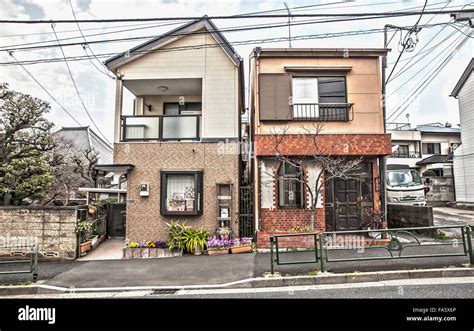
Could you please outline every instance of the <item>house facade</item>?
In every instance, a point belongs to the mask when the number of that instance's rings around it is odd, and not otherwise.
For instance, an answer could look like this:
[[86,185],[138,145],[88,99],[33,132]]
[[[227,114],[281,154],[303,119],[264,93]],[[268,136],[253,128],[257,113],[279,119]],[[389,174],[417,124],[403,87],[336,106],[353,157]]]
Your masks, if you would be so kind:
[[[380,208],[380,193],[379,168],[382,157],[391,154],[390,135],[385,133],[381,91],[381,57],[387,54],[387,49],[266,49],[256,48],[250,55],[249,109],[251,128],[251,139],[253,143],[255,156],[252,162],[252,176],[255,192],[254,211],[259,247],[268,247],[269,233],[301,231],[309,225],[311,205],[316,207],[314,231],[360,229],[365,216]],[[315,154],[360,161],[345,178],[326,180],[321,165],[316,161]],[[319,178],[323,190],[315,188]],[[298,167],[303,170],[297,174],[294,167]]]
[[[212,235],[219,225],[228,225],[236,235],[238,231],[238,194],[240,174],[240,158],[237,151],[241,133],[240,118],[243,108],[243,69],[242,60],[210,20],[205,17],[180,27],[153,40],[106,61],[107,67],[117,76],[116,89],[114,164],[116,168],[126,172],[127,186],[125,237],[129,240],[167,240],[168,231],[166,223],[175,220],[196,228],[207,229]],[[125,105],[124,98],[125,90],[133,94],[133,103],[128,109]]]
[[462,144],[455,150],[453,159],[456,195],[456,202],[461,205],[474,205],[474,110],[474,59],[473,57],[450,95],[458,99],[461,128],[461,136]]
[[426,186],[430,189],[426,194],[426,199],[429,204],[435,206],[442,206],[455,200],[455,192],[453,170],[453,153],[461,143],[460,128],[456,127],[449,123],[431,123],[418,125],[413,129],[409,123],[387,123],[388,131],[392,136],[392,154],[387,160],[387,165],[405,165],[412,169],[417,170]]

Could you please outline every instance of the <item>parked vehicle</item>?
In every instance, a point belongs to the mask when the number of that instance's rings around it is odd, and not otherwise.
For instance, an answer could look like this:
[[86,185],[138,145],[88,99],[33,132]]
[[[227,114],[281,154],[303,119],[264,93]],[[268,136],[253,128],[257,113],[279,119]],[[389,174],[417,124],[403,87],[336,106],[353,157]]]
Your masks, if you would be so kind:
[[386,180],[387,188],[387,203],[398,203],[425,206],[426,204],[426,199],[425,195],[427,191],[420,176],[417,171],[408,167],[408,165],[387,165],[387,172]]

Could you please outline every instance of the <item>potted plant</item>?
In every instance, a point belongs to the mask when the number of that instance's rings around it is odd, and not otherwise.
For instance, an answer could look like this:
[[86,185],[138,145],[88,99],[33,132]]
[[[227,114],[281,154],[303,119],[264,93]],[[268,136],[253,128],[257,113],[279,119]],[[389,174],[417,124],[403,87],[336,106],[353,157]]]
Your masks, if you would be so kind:
[[231,232],[231,229],[229,227],[225,226],[223,227],[219,227],[216,232],[220,239],[228,239]]
[[184,224],[180,224],[174,221],[170,222],[172,223],[167,223],[169,231],[168,236],[168,241],[167,243],[170,250],[175,250],[177,254],[182,255],[183,250],[186,248],[186,240],[187,238],[186,233],[190,227]]
[[209,238],[207,242],[207,247],[208,255],[228,254],[229,249],[233,244],[234,243],[230,240],[224,239],[218,239],[218,238],[214,236],[210,238]]
[[201,255],[204,250],[207,240],[208,233],[206,230],[200,229],[202,230],[198,230],[192,229],[191,228],[186,231],[184,235],[185,239],[185,245],[186,251],[195,255]]
[[91,223],[86,220],[77,220],[75,228],[75,232],[78,236],[80,245],[79,249],[81,254],[85,253],[91,249],[91,243],[92,242],[87,239],[91,231]]
[[[378,210],[371,209],[364,212],[362,225],[362,229],[373,230],[383,229],[387,227],[384,221],[383,213]],[[373,238],[382,239],[386,236],[383,232],[376,231],[372,231],[367,233],[369,237]]]
[[231,248],[231,253],[234,254],[250,252],[252,249],[252,238],[242,237],[244,238],[237,238],[233,240],[233,245]]

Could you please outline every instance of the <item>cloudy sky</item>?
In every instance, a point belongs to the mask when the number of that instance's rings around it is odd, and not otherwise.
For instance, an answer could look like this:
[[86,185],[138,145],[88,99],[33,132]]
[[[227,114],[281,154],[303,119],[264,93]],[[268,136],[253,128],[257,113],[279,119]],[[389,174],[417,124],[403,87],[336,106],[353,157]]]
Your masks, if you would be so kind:
[[[397,120],[406,123],[408,112],[412,124],[435,122],[459,124],[457,101],[449,95],[464,69],[474,55],[473,38],[467,38],[460,30],[469,33],[467,28],[439,25],[423,28],[418,34],[418,41],[413,52],[404,53],[387,87],[387,105],[389,114],[402,105],[439,64],[449,54],[454,54],[445,67]],[[219,0],[192,1],[188,0],[113,0],[71,0],[74,11],[78,19],[127,18],[232,15],[271,10],[283,10],[269,14],[285,14],[283,1]],[[4,65],[15,60],[2,48],[26,46],[30,43],[56,41],[51,25],[0,24],[0,81],[9,83],[12,89],[33,95],[51,102],[52,110],[48,117],[59,127],[77,125],[18,65]],[[88,59],[69,63],[74,78],[88,110],[108,139],[112,141],[115,84],[98,61]],[[64,62],[35,63],[24,67],[83,125],[91,124],[78,98]],[[287,5],[294,14],[380,12],[422,8],[424,1],[321,1],[300,1],[286,0]],[[68,0],[0,0],[0,19],[73,19],[73,14]],[[180,25],[183,21],[167,22],[103,23],[81,23],[80,27],[88,41],[143,36],[156,36]],[[412,26],[419,17],[409,16],[405,17],[300,25],[291,27],[291,36],[305,36],[318,34],[383,28],[385,24]],[[334,38],[293,40],[292,47],[383,47],[383,34],[375,33]],[[94,44],[85,50],[80,46],[63,47],[66,56],[82,56],[92,51],[105,61],[101,54],[120,53],[146,40]],[[225,32],[227,39],[232,42],[288,36],[288,28],[280,28]],[[57,58],[63,56],[57,47],[38,50],[18,51],[13,54],[18,61]],[[213,21],[220,28],[286,22],[286,18],[270,19],[238,19]],[[83,42],[75,24],[57,24],[54,28],[62,42]],[[474,2],[429,0],[427,10],[474,8]],[[389,64],[388,73],[399,54],[399,41],[405,35],[395,34],[389,46],[392,50],[388,59]],[[449,15],[424,15],[419,24],[434,24],[450,21]],[[248,64],[248,56],[256,44],[234,46]],[[264,47],[288,47],[288,41],[260,43]],[[466,43],[454,53],[455,46],[466,38]],[[308,18],[294,18],[292,24],[308,20]],[[410,58],[420,51],[424,52],[411,60]]]

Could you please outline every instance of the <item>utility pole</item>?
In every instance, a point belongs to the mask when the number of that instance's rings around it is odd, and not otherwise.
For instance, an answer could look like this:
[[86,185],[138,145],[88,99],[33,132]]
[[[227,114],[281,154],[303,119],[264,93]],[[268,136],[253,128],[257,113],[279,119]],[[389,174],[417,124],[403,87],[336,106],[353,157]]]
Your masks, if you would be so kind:
[[290,49],[292,47],[291,42],[291,10],[290,12],[288,5],[287,7],[286,1],[284,4],[288,13],[288,25],[289,45]]

